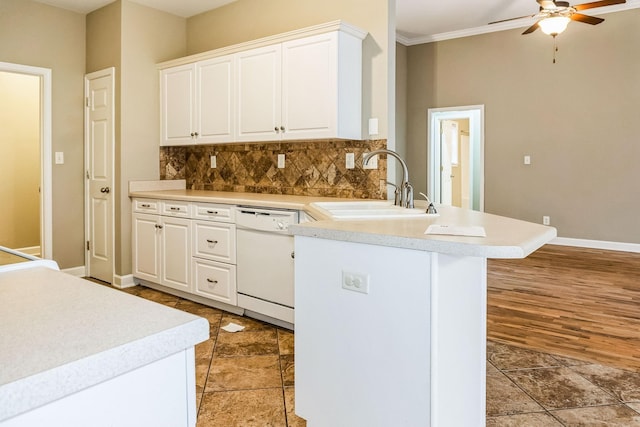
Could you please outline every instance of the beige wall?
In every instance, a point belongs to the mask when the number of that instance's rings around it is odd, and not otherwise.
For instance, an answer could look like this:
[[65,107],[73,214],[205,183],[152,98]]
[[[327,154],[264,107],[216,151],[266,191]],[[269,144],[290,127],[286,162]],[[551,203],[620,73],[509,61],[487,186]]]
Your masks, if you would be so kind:
[[[519,29],[409,47],[407,56],[408,78],[407,111],[410,170],[422,190],[426,184],[426,116],[428,108],[485,104],[485,210],[489,212],[536,222],[549,214],[561,237],[640,243],[637,213],[640,207],[637,191],[640,174],[637,162],[640,157],[637,126],[640,101],[640,8],[606,15],[604,23],[595,27],[574,22],[557,40],[559,47],[557,64],[552,63],[552,39],[539,33],[521,37]],[[525,154],[531,155],[532,165],[522,165]]]
[[[187,37],[189,54],[197,53],[339,19],[366,30],[369,34],[363,43],[363,112],[364,132],[368,117],[378,117],[380,134],[375,139],[389,139],[389,144],[394,143],[393,121],[388,119],[388,111],[395,111],[388,106],[393,104],[393,94],[390,89],[394,82],[392,75],[395,71],[395,43],[389,43],[390,38],[395,39],[394,31],[389,32],[390,22],[395,22],[395,0],[327,0],[323,1],[279,0],[239,0],[226,6],[189,18]],[[388,132],[392,137],[388,138]]]
[[15,248],[26,248],[40,245],[40,198],[39,193],[40,175],[40,77],[6,72],[0,72],[0,207],[0,246]]
[[130,2],[124,0],[122,11],[122,62],[121,85],[121,137],[119,157],[120,166],[118,187],[120,192],[120,205],[116,212],[116,216],[119,220],[120,239],[115,242],[119,247],[120,258],[116,265],[116,274],[131,274],[131,202],[128,196],[128,184],[130,180],[140,180],[159,179],[159,161],[151,161],[159,158],[160,123],[159,90],[159,73],[156,67],[157,63],[186,55],[186,20],[179,17]]
[[83,192],[83,79],[85,64],[85,21],[83,15],[26,0],[0,0],[0,61],[52,69],[52,152],[64,151],[65,165],[52,165],[53,219],[53,256],[62,269],[84,265]]
[[159,83],[156,63],[186,55],[186,19],[127,1],[119,0],[87,15],[87,71],[92,72],[112,66],[116,68],[115,105],[115,177],[114,181],[115,223],[115,275],[131,274],[131,203],[127,193],[129,180],[159,179],[159,163],[150,160],[159,158]]

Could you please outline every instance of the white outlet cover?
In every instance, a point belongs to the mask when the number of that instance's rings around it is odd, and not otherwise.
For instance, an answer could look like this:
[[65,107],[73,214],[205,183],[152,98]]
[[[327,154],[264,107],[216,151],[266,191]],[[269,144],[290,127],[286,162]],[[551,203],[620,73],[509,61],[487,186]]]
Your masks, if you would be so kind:
[[55,152],[55,164],[64,164],[64,152]]
[[278,168],[284,168],[285,166],[285,154],[278,154],[277,160],[277,164]]
[[[367,164],[363,164],[363,169],[377,169],[378,167],[378,155],[376,154],[370,158]],[[369,153],[363,153],[363,159],[367,154]]]
[[211,155],[210,159],[211,165],[210,167],[213,169],[213,168],[217,168],[217,160],[215,155]]

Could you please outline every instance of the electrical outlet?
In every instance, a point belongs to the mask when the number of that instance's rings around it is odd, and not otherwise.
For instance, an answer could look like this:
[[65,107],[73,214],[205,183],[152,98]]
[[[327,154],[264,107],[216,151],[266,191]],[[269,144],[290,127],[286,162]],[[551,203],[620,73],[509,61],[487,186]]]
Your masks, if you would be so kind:
[[212,170],[214,168],[217,168],[217,162],[215,154],[210,157],[211,166]]
[[543,216],[543,225],[550,225],[550,217],[548,216]]
[[284,168],[285,166],[285,154],[278,154],[277,161],[277,167],[280,168]]
[[529,155],[525,155],[524,158],[524,165],[530,165],[531,163],[531,157]]
[[[364,164],[363,162],[363,169],[377,169],[378,167],[378,155],[375,155],[370,158],[369,159],[368,163]],[[363,153],[363,160],[364,158],[364,157],[369,153]]]
[[342,274],[342,288],[348,290],[365,294],[369,294],[369,276],[365,274],[343,271]]
[[354,153],[347,153],[346,156],[346,168],[349,169],[354,169],[355,165],[355,157]]
[[64,164],[64,152],[55,152],[55,164]]

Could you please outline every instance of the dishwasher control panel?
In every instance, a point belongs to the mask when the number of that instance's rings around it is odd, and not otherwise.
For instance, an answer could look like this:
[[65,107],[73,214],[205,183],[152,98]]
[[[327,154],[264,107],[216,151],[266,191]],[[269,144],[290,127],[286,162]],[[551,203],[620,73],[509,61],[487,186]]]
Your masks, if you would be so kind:
[[271,232],[287,233],[289,225],[298,223],[298,212],[291,210],[264,209],[260,208],[245,207],[240,206],[236,208],[236,227]]

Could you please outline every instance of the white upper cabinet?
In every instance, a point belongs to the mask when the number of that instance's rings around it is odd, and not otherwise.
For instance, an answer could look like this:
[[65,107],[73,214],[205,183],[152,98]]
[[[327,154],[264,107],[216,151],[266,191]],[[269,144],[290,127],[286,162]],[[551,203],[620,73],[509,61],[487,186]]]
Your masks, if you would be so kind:
[[276,45],[258,48],[237,54],[238,75],[237,104],[237,141],[258,141],[279,139],[280,129],[282,125],[281,112],[281,91],[282,83],[281,60],[281,45]]
[[282,43],[282,124],[284,128],[283,139],[299,139],[332,138],[361,139],[362,116],[361,111],[362,64],[361,41],[336,31]]
[[178,145],[202,143],[267,141],[332,138],[362,139],[362,41],[367,33],[337,20],[334,22],[217,50],[161,64],[161,145]]
[[161,145],[188,145],[193,143],[195,116],[195,64],[188,64],[163,70],[161,72]]
[[234,104],[234,55],[230,55],[161,70],[161,145],[189,145],[197,143],[232,142],[234,135],[234,120],[233,116]]
[[196,93],[196,117],[198,121],[195,128],[197,133],[196,142],[201,143],[226,142],[232,142],[234,135],[234,101],[235,59],[233,55],[229,55],[222,57],[216,58],[196,63],[196,74],[197,78]]

